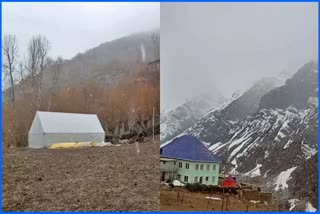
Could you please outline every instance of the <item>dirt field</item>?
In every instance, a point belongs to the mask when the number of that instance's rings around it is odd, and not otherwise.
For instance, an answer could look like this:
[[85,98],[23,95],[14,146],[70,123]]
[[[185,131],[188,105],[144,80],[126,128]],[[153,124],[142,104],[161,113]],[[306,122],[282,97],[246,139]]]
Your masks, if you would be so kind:
[[[160,196],[160,210],[163,211],[217,211],[222,212],[222,200],[217,200],[218,198],[222,199],[222,195],[218,194],[212,194],[212,195],[201,193],[193,193],[186,190],[182,190],[179,194],[177,189],[170,190],[170,187],[161,187]],[[275,204],[268,204],[253,202],[249,202],[249,203],[239,200],[237,196],[233,195],[225,194],[225,198],[223,211],[279,211],[279,207]],[[206,199],[206,197],[210,197],[216,199]]]
[[54,150],[40,149],[36,150],[32,149],[20,149],[10,150],[3,152],[3,183],[2,205],[4,211],[100,211],[121,210],[125,211],[132,210],[159,210],[160,206],[159,191],[159,179],[160,175],[159,164],[159,143],[154,143],[149,142],[140,144],[140,155],[137,156],[135,144],[99,148],[65,149]]

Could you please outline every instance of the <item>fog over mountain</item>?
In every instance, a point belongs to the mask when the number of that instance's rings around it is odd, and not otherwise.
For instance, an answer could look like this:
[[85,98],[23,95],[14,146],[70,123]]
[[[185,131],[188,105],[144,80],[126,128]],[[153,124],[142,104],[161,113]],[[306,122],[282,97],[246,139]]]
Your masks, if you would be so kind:
[[318,7],[316,3],[161,3],[161,109],[171,108],[183,103],[187,98],[218,89],[226,97],[230,97],[237,89],[247,89],[256,81],[264,77],[279,76],[279,73],[284,71],[293,73],[308,61],[317,59],[318,35],[317,31],[318,21],[317,15]]
[[80,52],[83,52],[102,43],[124,37],[130,34],[158,29],[160,25],[160,15],[159,11],[160,7],[160,3],[113,3],[99,2],[91,3],[54,2],[19,3],[15,2],[13,3],[7,2],[2,4],[2,34],[16,34],[20,52],[25,52],[29,41],[32,36],[40,34],[45,35],[51,43],[50,56],[54,57],[61,56],[64,58],[69,59]]

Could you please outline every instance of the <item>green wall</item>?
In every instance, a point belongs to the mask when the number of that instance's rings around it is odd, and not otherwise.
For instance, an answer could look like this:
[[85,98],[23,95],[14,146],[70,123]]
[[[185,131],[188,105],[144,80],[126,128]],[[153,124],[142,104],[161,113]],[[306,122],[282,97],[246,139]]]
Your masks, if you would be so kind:
[[[196,176],[197,178],[197,182],[200,183],[200,177],[202,177],[202,184],[211,185],[218,185],[219,169],[219,163],[215,163],[195,162],[187,161],[177,160],[178,169],[177,172],[177,176],[181,175],[180,176],[180,181],[190,183],[196,183],[195,178]],[[179,167],[179,162],[182,163],[182,168]],[[185,176],[188,176],[188,181],[185,181]],[[186,168],[186,164],[189,164],[189,169]],[[203,165],[203,169],[201,171],[201,165]],[[197,163],[198,165],[198,171],[196,168]],[[209,171],[207,168],[208,164],[209,166]],[[215,170],[214,168],[215,165]]]

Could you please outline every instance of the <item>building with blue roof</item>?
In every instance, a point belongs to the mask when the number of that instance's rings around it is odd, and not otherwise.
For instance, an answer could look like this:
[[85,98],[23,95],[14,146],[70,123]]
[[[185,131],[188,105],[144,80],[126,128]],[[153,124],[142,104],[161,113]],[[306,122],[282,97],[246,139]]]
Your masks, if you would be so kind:
[[190,135],[185,135],[174,139],[168,143],[160,145],[160,161],[161,177],[161,181],[167,182],[171,182],[173,180],[178,180],[184,183],[200,183],[208,185],[218,185],[220,164],[221,162],[219,158],[214,154],[201,142],[195,137]]

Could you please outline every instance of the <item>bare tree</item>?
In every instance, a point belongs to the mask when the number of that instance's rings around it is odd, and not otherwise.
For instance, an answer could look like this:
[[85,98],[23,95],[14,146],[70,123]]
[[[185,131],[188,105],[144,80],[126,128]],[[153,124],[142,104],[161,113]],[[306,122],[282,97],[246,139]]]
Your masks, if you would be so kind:
[[55,91],[62,72],[63,70],[63,61],[62,57],[58,57],[56,61],[52,62],[52,79],[49,98],[47,111],[50,111],[51,104],[52,100],[52,96],[56,95],[55,94]]
[[18,50],[16,36],[14,35],[7,35],[5,36],[4,37],[2,46],[3,52],[3,70],[5,74],[9,76],[10,80],[10,101],[13,105],[14,104],[15,98],[14,76],[14,75],[16,63],[16,59],[18,54]]
[[157,32],[153,33],[151,37],[154,48],[154,59],[156,60],[160,59],[160,39],[159,34],[160,33]]
[[45,36],[39,35],[40,36],[35,36],[30,40],[28,48],[28,60],[26,68],[32,80],[32,86],[33,86],[36,97],[35,105],[36,109],[40,109],[41,100],[42,78],[46,65],[46,59],[48,54],[49,48],[49,41]]
[[20,82],[23,82],[24,80],[25,67],[22,61],[20,61],[19,64],[19,68],[18,69],[20,70],[18,70],[20,78]]

